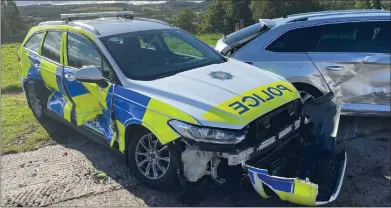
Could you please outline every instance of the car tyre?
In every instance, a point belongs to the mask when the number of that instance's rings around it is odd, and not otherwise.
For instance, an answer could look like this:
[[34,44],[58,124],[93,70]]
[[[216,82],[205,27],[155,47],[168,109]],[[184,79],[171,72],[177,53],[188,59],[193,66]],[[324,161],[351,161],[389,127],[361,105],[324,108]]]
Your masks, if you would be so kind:
[[175,190],[171,188],[176,188],[178,184],[178,178],[172,156],[167,145],[162,145],[158,140],[155,135],[149,131],[144,129],[134,134],[129,143],[128,148],[127,155],[129,163],[129,167],[131,172],[141,183],[156,189],[166,191]]
[[25,89],[27,101],[28,105],[32,111],[34,116],[35,116],[38,121],[43,121],[46,117],[47,109],[47,105],[49,94],[48,90],[46,89],[44,85],[37,81],[31,80],[32,81],[28,81],[25,85]]
[[310,101],[318,98],[322,96],[322,93],[318,90],[317,89],[310,86],[300,85],[294,85],[300,94],[301,97],[303,101],[303,103],[307,103],[305,102]]

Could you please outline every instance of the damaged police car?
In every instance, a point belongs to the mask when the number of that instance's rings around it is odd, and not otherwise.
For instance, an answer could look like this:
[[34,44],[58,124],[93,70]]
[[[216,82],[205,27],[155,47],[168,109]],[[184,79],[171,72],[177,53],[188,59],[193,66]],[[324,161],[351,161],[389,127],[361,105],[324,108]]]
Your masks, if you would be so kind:
[[[130,12],[70,14],[62,15],[64,21],[43,22],[30,30],[19,52],[19,74],[29,105],[38,121],[48,117],[57,118],[87,136],[107,144],[123,153],[131,171],[142,183],[158,188],[165,188],[178,183],[182,185],[199,182],[201,178],[210,177],[222,185],[225,181],[226,168],[241,168],[247,172],[256,191],[265,199],[274,193],[284,200],[305,205],[324,204],[334,200],[338,194],[342,183],[346,164],[346,154],[334,147],[339,118],[339,107],[332,101],[333,95],[328,95],[303,106],[299,93],[290,83],[280,76],[222,56],[212,48],[185,31],[160,21],[133,17]],[[102,17],[98,19],[74,20],[87,17]]]

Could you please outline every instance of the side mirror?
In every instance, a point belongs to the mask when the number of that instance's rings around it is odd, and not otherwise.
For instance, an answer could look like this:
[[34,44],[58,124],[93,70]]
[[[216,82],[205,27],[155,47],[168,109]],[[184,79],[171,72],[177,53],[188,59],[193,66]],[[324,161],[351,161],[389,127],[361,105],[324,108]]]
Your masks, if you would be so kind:
[[96,83],[97,84],[101,87],[103,87],[107,86],[107,83],[103,80],[103,76],[102,73],[97,67],[93,66],[85,66],[87,67],[83,67],[77,70],[73,73],[74,79],[75,79],[82,82]]
[[101,72],[97,67],[93,66],[86,66],[88,67],[83,67],[77,70],[73,73],[75,79],[84,82],[94,82],[102,80],[103,76]]

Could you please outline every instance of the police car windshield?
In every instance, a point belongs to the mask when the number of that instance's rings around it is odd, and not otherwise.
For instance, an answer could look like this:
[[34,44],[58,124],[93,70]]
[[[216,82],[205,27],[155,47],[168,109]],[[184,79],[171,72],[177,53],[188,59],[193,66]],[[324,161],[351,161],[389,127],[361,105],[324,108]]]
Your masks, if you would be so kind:
[[101,40],[123,72],[128,78],[138,80],[152,80],[174,75],[180,72],[208,65],[225,62],[225,58],[201,41],[189,34],[179,29],[166,29],[162,30],[152,30],[135,32],[113,35],[101,38]]

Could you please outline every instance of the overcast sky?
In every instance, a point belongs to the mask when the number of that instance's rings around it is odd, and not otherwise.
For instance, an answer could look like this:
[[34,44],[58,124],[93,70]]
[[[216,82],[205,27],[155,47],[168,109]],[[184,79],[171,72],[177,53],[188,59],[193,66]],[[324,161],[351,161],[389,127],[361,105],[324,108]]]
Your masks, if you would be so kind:
[[[143,4],[159,4],[167,2],[165,1],[122,1],[26,1],[16,0],[16,4],[19,6],[22,6],[36,4],[51,4],[58,5],[71,4],[75,4],[102,3],[112,3],[116,2],[121,3],[126,3],[138,5]],[[192,1],[195,2],[202,2],[200,1]],[[188,0],[190,1],[192,0]]]

